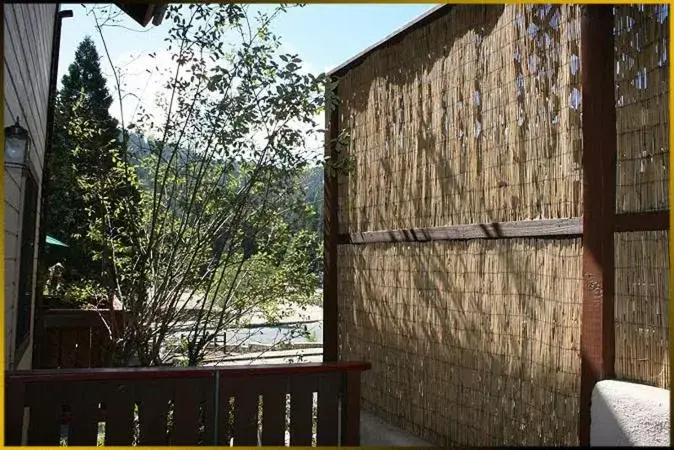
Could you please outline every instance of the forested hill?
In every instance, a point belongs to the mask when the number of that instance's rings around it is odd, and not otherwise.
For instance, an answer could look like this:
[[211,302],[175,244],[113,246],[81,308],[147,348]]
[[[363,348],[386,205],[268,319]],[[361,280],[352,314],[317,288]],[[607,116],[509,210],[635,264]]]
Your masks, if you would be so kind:
[[[323,170],[323,166],[311,166],[306,168],[301,180],[301,182],[306,194],[306,204],[312,206],[316,214],[315,231],[319,234],[319,238],[322,239],[323,231],[323,203],[324,197]],[[148,186],[145,182],[149,181],[149,175],[141,162],[150,154],[150,144],[142,135],[132,132],[128,132],[128,148],[129,162],[136,167],[142,184]],[[187,158],[187,152],[183,150],[181,152],[181,160],[185,161]],[[170,151],[168,148],[164,153],[164,158],[169,159]]]

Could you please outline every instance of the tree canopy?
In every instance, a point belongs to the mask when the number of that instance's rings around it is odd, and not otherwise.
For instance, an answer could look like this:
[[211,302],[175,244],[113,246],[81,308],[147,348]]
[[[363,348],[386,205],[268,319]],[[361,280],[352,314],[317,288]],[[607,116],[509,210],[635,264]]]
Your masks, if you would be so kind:
[[[273,322],[282,318],[281,303],[306,304],[316,290],[321,269],[322,215],[322,167],[314,166],[307,148],[308,138],[322,131],[315,120],[325,107],[326,77],[306,72],[298,55],[283,52],[279,37],[272,33],[270,23],[286,6],[253,16],[244,4],[170,5],[165,23],[169,25],[167,47],[175,64],[165,76],[165,94],[158,102],[163,117],[153,117],[140,106],[138,120],[123,130],[109,112],[113,101],[100,70],[100,58],[90,38],[81,42],[58,97],[58,149],[53,162],[54,180],[51,190],[48,231],[77,245],[68,264],[82,270],[79,275],[103,286],[108,297],[117,299],[126,313],[122,334],[115,336],[118,362],[125,365],[135,358],[142,365],[162,364],[181,354],[190,366],[203,362],[215,338],[227,329],[246,323],[254,312]],[[120,75],[115,71],[115,96],[122,98]],[[101,39],[107,19],[94,16]],[[178,343],[173,341],[177,328],[189,327]]]
[[[139,198],[132,181],[120,167],[126,159],[125,152],[119,138],[120,132],[117,121],[109,112],[112,98],[101,71],[100,58],[92,39],[88,36],[78,45],[75,56],[62,80],[62,87],[56,96],[55,115],[55,127],[53,151],[48,160],[50,177],[46,187],[48,202],[45,224],[48,232],[67,242],[70,248],[60,254],[65,260],[66,278],[71,282],[93,281],[104,288],[111,281],[105,276],[110,258],[109,252],[96,236],[101,233],[100,217],[104,217],[105,199],[121,205],[128,199]],[[109,226],[120,227],[130,218],[117,213]]]

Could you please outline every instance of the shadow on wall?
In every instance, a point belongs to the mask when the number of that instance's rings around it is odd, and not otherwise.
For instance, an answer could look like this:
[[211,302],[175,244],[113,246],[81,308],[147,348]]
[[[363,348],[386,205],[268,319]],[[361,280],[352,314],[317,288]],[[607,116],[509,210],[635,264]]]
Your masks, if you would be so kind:
[[581,183],[578,170],[581,162],[579,34],[573,10],[556,5],[478,6],[452,6],[446,15],[379,50],[340,79],[340,92],[343,102],[340,112],[340,125],[351,133],[351,150],[357,161],[355,172],[340,178],[340,232],[363,231],[540,218],[578,217],[581,211]]
[[[383,244],[339,247],[340,357],[373,361],[372,370],[364,376],[363,392],[364,408],[411,433],[438,445],[514,445],[577,444],[580,363],[579,350],[581,282],[580,239],[477,241],[416,244]],[[545,159],[538,166],[529,154],[534,124],[565,114],[568,128],[579,120],[578,98],[572,96],[569,108],[554,88],[561,62],[549,43],[560,46],[560,6],[517,6],[528,13],[515,15],[516,24],[508,25],[513,35],[532,46],[513,54],[499,47],[491,51],[513,61],[513,86],[481,85],[486,76],[495,77],[486,62],[491,55],[483,42],[496,28],[506,9],[502,6],[455,6],[448,15],[452,24],[442,45],[419,45],[417,54],[403,53],[398,47],[381,50],[380,63],[367,69],[379,73],[387,67],[386,76],[373,77],[370,84],[340,84],[348,88],[339,123],[346,124],[369,109],[371,122],[351,135],[359,166],[340,191],[340,232],[523,219],[526,212],[537,211],[541,216],[562,215],[568,210],[552,211],[553,186],[541,174],[560,161],[560,144],[554,131],[534,156]],[[422,81],[438,65],[447,64],[447,54],[458,50],[467,35],[475,46],[460,54],[471,60],[472,67],[446,68],[453,77],[440,112],[423,103],[421,95],[437,88],[436,80]],[[497,112],[485,108],[487,95],[493,102],[499,91],[516,90],[516,103],[496,106]],[[566,180],[569,196],[557,202],[571,209],[579,207],[580,181]],[[517,127],[484,128],[486,114],[516,117]],[[445,22],[441,19],[409,35],[421,41],[430,40]],[[510,163],[494,150],[513,144],[501,135],[520,132]],[[499,179],[489,180],[495,166],[518,173],[501,189]],[[361,134],[385,129],[382,154],[364,155],[382,137]],[[394,102],[392,92],[403,93],[416,89],[418,103]],[[541,112],[528,110],[538,97],[545,98],[548,110]],[[568,160],[580,162],[580,151],[574,140]],[[469,191],[467,184],[475,187],[475,179],[496,184]],[[574,43],[565,42],[565,52],[578,52]],[[409,205],[396,204],[392,199],[404,199]],[[525,183],[539,187],[525,192]],[[486,201],[493,186],[498,193]]]
[[[375,52],[339,82],[343,99],[340,121],[345,127],[353,127],[351,149],[357,159],[356,171],[340,180],[340,232],[364,231],[541,218],[579,217],[582,210],[580,118],[579,8],[567,5],[467,6],[454,6],[446,15]],[[440,445],[577,444],[581,360],[579,347],[582,276],[580,240],[551,239],[339,246],[340,356],[346,359],[367,359],[374,365],[364,377],[363,392],[365,408],[421,438]],[[639,116],[648,117],[645,71],[635,53],[653,33],[646,22],[654,19],[639,5],[624,12],[631,27],[621,39],[631,46],[616,53],[621,58],[619,95],[635,104]]]
[[[578,240],[542,244],[510,240],[504,246],[502,241],[393,245],[385,244],[355,248],[351,254],[340,253],[340,259],[353,261],[356,274],[353,291],[342,293],[341,356],[346,359],[367,359],[373,363],[372,371],[363,377],[364,408],[413,434],[438,445],[561,444],[577,442],[579,375],[578,343],[580,303],[576,301],[580,284],[580,246]],[[577,278],[555,279],[555,268],[567,265],[577,272]],[[570,297],[570,301],[554,301],[555,289]],[[539,252],[539,257],[528,255],[532,251]]]

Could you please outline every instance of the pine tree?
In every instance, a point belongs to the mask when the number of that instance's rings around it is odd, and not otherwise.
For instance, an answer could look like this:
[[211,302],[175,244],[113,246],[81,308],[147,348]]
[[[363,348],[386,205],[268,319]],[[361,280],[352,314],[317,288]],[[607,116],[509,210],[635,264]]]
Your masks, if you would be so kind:
[[[125,163],[125,153],[119,140],[120,132],[117,121],[109,114],[112,98],[101,70],[100,57],[91,38],[87,36],[79,45],[75,54],[75,59],[62,79],[62,88],[58,93],[55,108],[55,126],[53,152],[49,160],[51,176],[47,188],[49,199],[46,223],[47,231],[70,244],[64,261],[69,281],[91,281],[105,285],[106,264],[110,264],[109,251],[106,247],[104,235],[110,222],[110,204],[117,204],[115,200],[125,196],[137,196],[137,189],[125,177],[125,170],[120,170],[120,165]],[[123,218],[114,217],[111,224],[117,228],[123,226]]]
[[108,130],[115,130],[117,126],[117,121],[109,115],[109,109],[112,104],[112,97],[106,86],[106,81],[102,74],[100,64],[100,57],[91,38],[87,36],[79,45],[75,54],[75,61],[68,67],[68,73],[62,78],[62,88],[60,92],[61,101],[65,104],[72,105],[79,100],[84,93],[84,109],[102,124],[107,124]]
[[[59,99],[62,106],[66,123],[76,121],[77,117],[86,118],[86,127],[96,132],[86,137],[87,142],[77,142],[82,148],[86,147],[90,150],[108,150],[114,147],[120,152],[118,121],[110,115],[109,110],[112,103],[112,97],[106,85],[106,81],[102,74],[100,64],[100,57],[92,39],[87,36],[79,45],[75,54],[75,61],[68,67],[68,72],[62,79],[62,88],[59,94]],[[96,175],[101,175],[111,168],[112,162],[109,152],[99,151],[78,155],[81,170],[93,169]],[[79,136],[80,141],[85,136]]]

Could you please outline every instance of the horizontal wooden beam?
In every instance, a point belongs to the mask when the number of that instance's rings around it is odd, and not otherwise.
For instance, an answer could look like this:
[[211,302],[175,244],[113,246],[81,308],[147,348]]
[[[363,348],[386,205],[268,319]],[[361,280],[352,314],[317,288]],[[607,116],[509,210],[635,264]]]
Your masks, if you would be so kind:
[[97,326],[103,326],[103,320],[109,321],[113,321],[121,323],[123,316],[123,311],[117,310],[90,310],[68,309],[52,309],[43,312],[42,323],[44,328],[83,328]]
[[669,230],[669,210],[666,211],[661,211],[634,213],[628,213],[616,214],[614,220],[614,232],[656,231]]
[[[357,245],[364,244],[404,242],[421,242],[451,240],[527,238],[544,238],[577,237],[583,235],[582,217],[567,219],[554,219],[500,222],[421,228],[383,230],[364,232],[344,233],[339,235],[339,245],[353,244]],[[669,211],[657,211],[653,212],[629,213],[616,214],[613,225],[615,232],[661,231],[669,229]]]
[[489,224],[472,224],[425,228],[400,229],[342,234],[339,237],[339,244],[364,244],[402,242],[420,242],[452,240],[490,239],[549,237],[576,237],[582,235],[582,225],[580,217],[569,219],[553,219],[487,223]]

